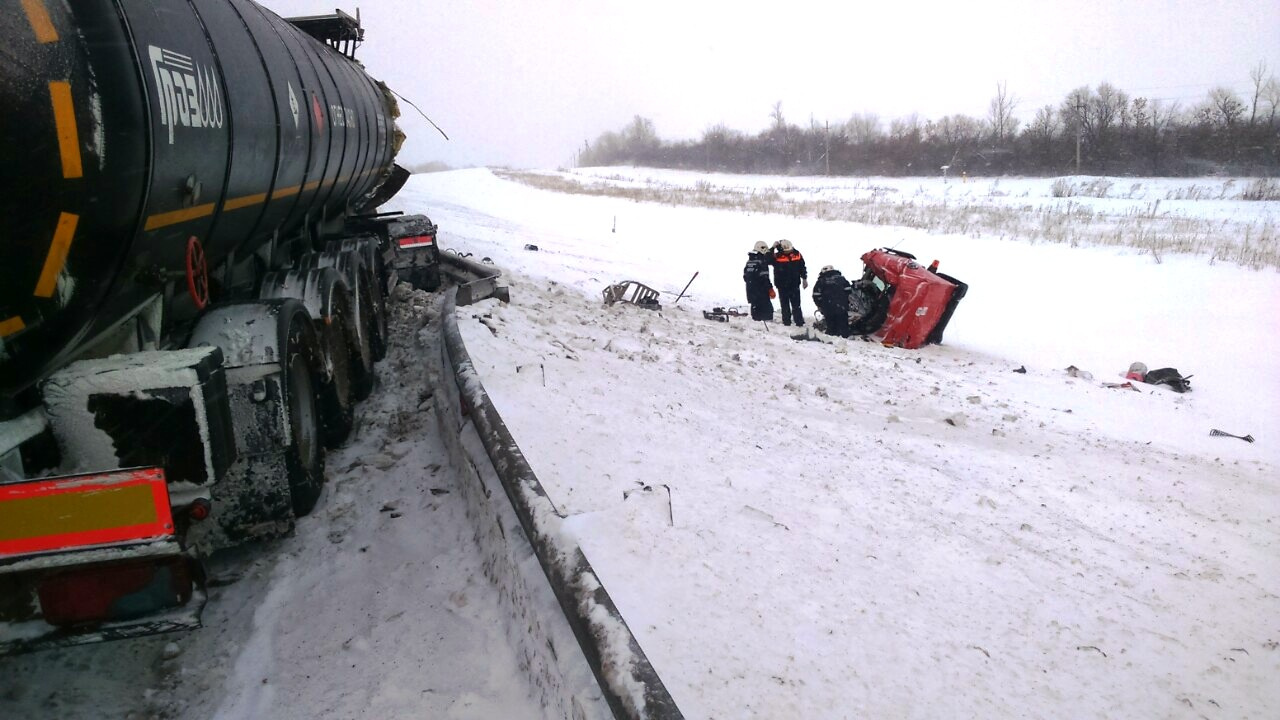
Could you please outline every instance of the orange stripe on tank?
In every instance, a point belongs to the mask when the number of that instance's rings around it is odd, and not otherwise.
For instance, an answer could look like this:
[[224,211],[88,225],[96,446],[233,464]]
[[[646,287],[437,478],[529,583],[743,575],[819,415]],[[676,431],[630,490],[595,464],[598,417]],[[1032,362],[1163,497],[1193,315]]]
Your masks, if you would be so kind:
[[229,199],[223,205],[223,210],[235,210],[266,202],[267,198],[267,193],[260,193],[258,194]]
[[47,298],[52,297],[57,284],[57,279],[65,264],[78,222],[78,215],[62,212],[59,218],[56,230],[42,270],[33,294],[38,297]]
[[83,173],[77,126],[75,116],[70,83],[65,81],[53,81],[49,83],[49,88],[55,122],[64,178],[73,179],[82,177]]
[[42,0],[20,0],[38,42],[44,44],[57,42],[59,38],[46,8]]
[[185,209],[152,215],[147,218],[144,229],[148,231],[208,216],[213,213],[215,205],[211,203]]
[[16,316],[0,321],[0,338],[7,337],[25,329],[25,324],[21,318]]

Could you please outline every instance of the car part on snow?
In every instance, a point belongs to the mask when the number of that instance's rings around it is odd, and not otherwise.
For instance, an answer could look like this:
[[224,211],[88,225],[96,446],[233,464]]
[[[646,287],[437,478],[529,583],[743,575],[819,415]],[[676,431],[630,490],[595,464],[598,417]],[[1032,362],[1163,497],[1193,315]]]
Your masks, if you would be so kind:
[[460,255],[445,255],[443,259],[442,272],[451,281],[456,284],[456,304],[461,305],[469,305],[484,299],[492,297],[504,303],[510,302],[509,287],[500,284],[501,272],[493,266],[487,257],[479,263]]
[[735,307],[727,308],[718,306],[709,311],[703,311],[704,318],[720,322],[728,322],[731,317],[749,317],[749,314]]
[[602,292],[604,305],[612,305],[618,302],[627,302],[646,309],[660,310],[661,306],[658,300],[659,292],[652,288],[638,281],[629,280],[607,286]]
[[1243,440],[1249,443],[1256,442],[1252,435],[1239,436],[1216,429],[1211,429],[1210,436],[1221,436],[1230,437]]
[[1065,370],[1068,376],[1075,378],[1078,378],[1086,380],[1093,380],[1093,376],[1091,372],[1080,369],[1073,365],[1069,365]]
[[1165,385],[1176,392],[1183,393],[1191,390],[1189,381],[1192,375],[1183,376],[1174,368],[1159,368],[1145,372],[1144,383],[1156,385]]

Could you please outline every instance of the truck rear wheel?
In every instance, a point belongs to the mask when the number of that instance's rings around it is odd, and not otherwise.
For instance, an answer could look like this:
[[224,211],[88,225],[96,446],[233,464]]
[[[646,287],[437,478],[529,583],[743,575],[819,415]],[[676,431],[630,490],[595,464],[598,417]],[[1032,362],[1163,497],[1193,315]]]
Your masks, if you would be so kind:
[[338,243],[331,243],[325,252],[308,254],[299,259],[299,268],[331,268],[342,276],[350,290],[352,322],[347,325],[349,332],[347,338],[351,364],[351,381],[353,393],[357,400],[363,400],[371,394],[375,383],[374,355],[371,345],[371,339],[376,321],[371,285],[372,279],[365,266],[362,255],[353,248],[343,251]]
[[291,317],[281,364],[285,375],[284,382],[289,419],[290,444],[285,453],[285,458],[291,502],[295,516],[303,517],[313,509],[320,495],[324,479],[324,459],[320,436],[320,428],[316,389],[319,374],[309,357],[313,351],[307,345],[306,326],[312,321],[299,305],[300,312],[295,312]]
[[385,358],[387,349],[386,288],[386,265],[379,250],[376,236],[344,239],[339,243],[330,243],[325,252],[351,251],[356,253],[363,261],[363,273],[368,277],[371,305],[371,323],[369,327],[369,343],[374,362]]
[[354,425],[354,401],[352,383],[352,359],[348,339],[350,332],[350,324],[356,321],[351,311],[351,297],[345,286],[335,274],[332,278],[337,281],[326,291],[328,312],[318,319],[317,330],[323,345],[328,367],[327,379],[318,393],[325,448],[335,448],[347,439]]
[[353,310],[354,300],[347,281],[339,271],[331,267],[310,267],[268,274],[263,281],[259,294],[265,298],[295,298],[303,301],[313,320],[322,351],[323,371],[314,390],[318,399],[319,419],[324,445],[329,448],[337,447],[349,436],[354,424],[354,384],[356,373],[351,339],[355,332],[354,324],[360,321]]

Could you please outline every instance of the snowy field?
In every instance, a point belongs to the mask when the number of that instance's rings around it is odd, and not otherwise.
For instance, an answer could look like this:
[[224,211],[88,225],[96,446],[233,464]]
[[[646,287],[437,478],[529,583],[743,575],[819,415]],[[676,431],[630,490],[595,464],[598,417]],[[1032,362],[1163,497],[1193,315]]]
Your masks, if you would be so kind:
[[1031,243],[1052,243],[1073,246],[1120,246],[1160,261],[1177,253],[1205,255],[1208,259],[1253,267],[1280,268],[1280,227],[1274,210],[1280,198],[1280,180],[1269,178],[1205,178],[1171,179],[1090,177],[1032,178],[771,177],[713,174],[633,168],[589,168],[568,172],[514,173],[522,181],[585,193],[607,193],[662,203],[709,207],[734,207],[762,213],[851,222],[855,224],[923,229],[935,234],[975,238],[1015,239]]
[[[492,397],[682,710],[691,718],[1179,717],[1268,718],[1280,716],[1280,412],[1280,275],[1192,255],[1153,255],[1124,246],[1081,247],[778,215],[552,193],[475,170],[414,177],[397,201],[405,209],[429,213],[442,228],[441,245],[495,261],[511,278],[511,305],[490,301],[462,310],[464,337]],[[815,269],[829,263],[855,276],[862,251],[883,245],[908,250],[971,285],[940,345],[913,352],[856,341],[798,342],[780,325],[705,321],[700,310],[744,303],[740,270],[752,243],[789,237]],[[1191,394],[1179,395],[1163,388],[1110,389],[1134,360],[1193,374]],[[606,283],[636,279],[666,292],[661,313],[599,302]],[[714,194],[722,178],[612,168],[597,172],[615,183],[684,183]],[[1277,202],[1235,203],[1250,223],[1275,223]],[[960,184],[907,179],[934,205]],[[1141,180],[1148,193],[1161,198],[1185,181]],[[760,187],[795,187],[796,178],[733,178]],[[1257,438],[1256,444],[1209,434],[1211,427]],[[700,275],[677,307],[673,297],[696,271]],[[1222,200],[1205,200],[1204,217],[1221,213]]]

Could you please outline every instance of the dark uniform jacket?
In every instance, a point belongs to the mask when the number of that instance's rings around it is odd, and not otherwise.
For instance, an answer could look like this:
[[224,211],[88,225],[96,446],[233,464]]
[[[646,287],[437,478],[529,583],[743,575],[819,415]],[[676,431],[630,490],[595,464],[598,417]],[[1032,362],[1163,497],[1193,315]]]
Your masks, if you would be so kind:
[[798,287],[803,279],[807,279],[807,272],[804,259],[801,253],[794,248],[790,251],[777,250],[772,256],[771,263],[774,267],[774,281],[778,288],[789,288]]
[[848,314],[850,284],[840,271],[834,269],[820,273],[814,284],[813,297],[815,304],[822,310],[824,315],[829,316],[838,314],[843,316]]
[[748,256],[743,275],[745,284],[747,301],[751,305],[753,319],[760,320],[771,320],[773,313],[772,302],[769,294],[772,287],[769,276],[769,256],[766,254],[751,252]]

